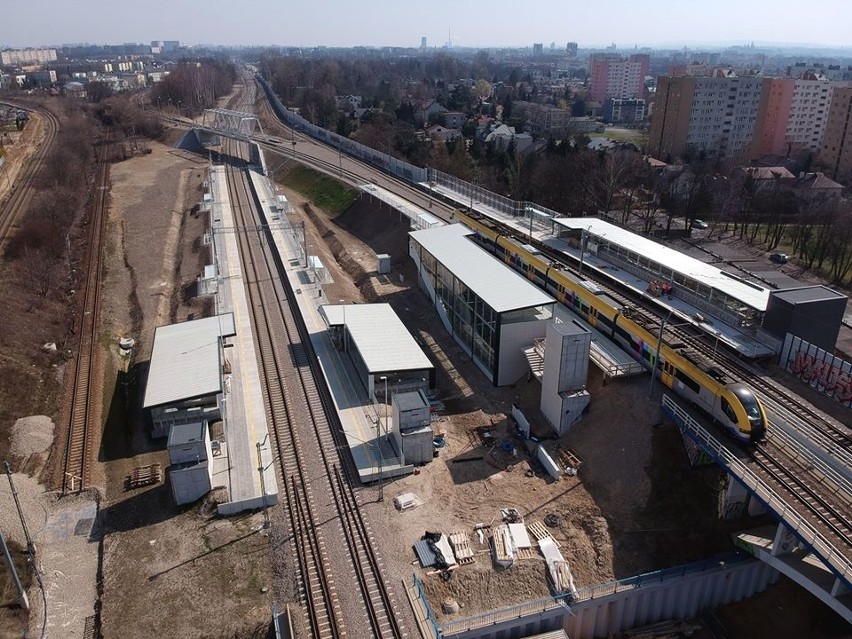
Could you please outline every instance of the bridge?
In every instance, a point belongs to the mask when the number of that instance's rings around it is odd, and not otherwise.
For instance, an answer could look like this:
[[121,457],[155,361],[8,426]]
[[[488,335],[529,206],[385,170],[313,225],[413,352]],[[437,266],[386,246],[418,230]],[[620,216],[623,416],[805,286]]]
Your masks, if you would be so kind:
[[735,545],[768,564],[806,589],[833,609],[848,622],[852,624],[852,563],[847,555],[826,537],[820,529],[781,497],[745,463],[722,444],[669,395],[664,395],[662,409],[678,428],[729,473],[744,490],[780,521],[777,526],[740,533],[734,536]]

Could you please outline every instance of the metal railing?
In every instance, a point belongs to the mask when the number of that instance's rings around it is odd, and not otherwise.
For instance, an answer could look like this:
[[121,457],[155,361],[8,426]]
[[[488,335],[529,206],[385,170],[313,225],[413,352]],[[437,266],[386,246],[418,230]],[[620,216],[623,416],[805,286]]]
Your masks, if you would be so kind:
[[847,586],[852,586],[852,568],[848,559],[822,534],[774,491],[771,487],[758,477],[738,458],[711,435],[668,395],[664,395],[662,403],[664,411],[675,421],[679,428],[694,440],[744,486],[769,510],[782,520],[787,528],[792,532],[822,560],[836,576],[845,582]]

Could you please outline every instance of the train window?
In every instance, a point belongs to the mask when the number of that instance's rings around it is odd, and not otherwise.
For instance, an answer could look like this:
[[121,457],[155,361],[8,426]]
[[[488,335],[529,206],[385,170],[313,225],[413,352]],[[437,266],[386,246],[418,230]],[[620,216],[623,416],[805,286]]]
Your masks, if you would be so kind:
[[688,388],[694,392],[699,393],[700,389],[700,385],[687,375],[679,370],[675,370],[675,378],[682,383]]
[[723,397],[721,399],[721,406],[722,410],[726,415],[732,423],[737,423],[737,418],[735,413],[732,407],[728,401]]
[[615,329],[615,332],[621,337],[626,340],[630,340],[630,334],[622,327],[617,325]]

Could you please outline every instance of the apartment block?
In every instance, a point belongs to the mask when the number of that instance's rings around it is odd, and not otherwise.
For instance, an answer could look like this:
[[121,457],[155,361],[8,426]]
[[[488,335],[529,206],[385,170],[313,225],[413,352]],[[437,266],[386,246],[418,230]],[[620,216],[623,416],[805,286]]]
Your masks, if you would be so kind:
[[643,121],[646,115],[646,100],[639,98],[626,99],[614,98],[609,98],[604,102],[603,111],[603,117],[606,122],[619,123],[638,123]]
[[49,63],[57,59],[56,49],[13,49],[9,50],[0,51],[0,63],[4,66],[20,65],[23,66]]
[[789,156],[801,151],[818,152],[821,146],[833,93],[836,89],[852,85],[847,81],[832,81],[822,74],[806,73],[800,78],[769,78],[765,79],[763,102],[758,118],[758,129],[753,150],[753,157],[768,155],[782,155]]
[[820,162],[826,166],[827,172],[831,178],[848,184],[852,179],[852,87],[835,88],[832,98],[831,105],[819,155]]
[[743,161],[749,157],[763,88],[763,79],[753,76],[739,77],[729,72],[720,72],[711,77],[677,76],[663,76],[659,78],[649,139],[649,147],[652,155],[661,159],[679,157],[688,154],[700,154],[710,159]]
[[626,59],[615,59],[604,56],[592,56],[590,63],[591,83],[591,101],[603,102],[608,98],[643,98],[645,89],[644,80],[648,73],[650,65],[650,57],[646,54],[635,54]]
[[732,71],[717,71],[710,77],[663,77],[659,78],[650,135],[651,151],[660,157],[667,156],[675,157],[699,151],[711,159],[732,159],[744,161],[770,155],[790,156],[800,152],[816,153],[820,150],[834,90],[851,85],[849,81],[832,81],[822,74],[806,73],[799,78],[779,77],[736,76]]

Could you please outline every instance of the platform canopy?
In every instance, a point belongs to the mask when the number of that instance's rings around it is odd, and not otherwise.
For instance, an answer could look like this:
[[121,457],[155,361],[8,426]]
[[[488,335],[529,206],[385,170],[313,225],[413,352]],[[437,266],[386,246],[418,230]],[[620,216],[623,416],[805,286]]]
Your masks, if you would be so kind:
[[216,316],[159,327],[155,329],[153,348],[143,404],[143,408],[150,408],[222,392],[222,352],[221,339],[236,335],[233,312]]
[[618,246],[650,261],[655,262],[711,288],[721,292],[749,307],[762,312],[766,310],[770,291],[762,286],[746,281],[734,273],[725,271],[638,234],[597,218],[559,218],[553,221],[564,228],[585,232],[588,241],[597,241]]
[[430,254],[460,281],[497,313],[502,313],[529,308],[554,304],[555,300],[512,269],[476,245],[468,237],[473,232],[459,223],[411,232],[410,237]]
[[389,304],[330,304],[321,306],[321,313],[329,326],[344,327],[353,345],[360,354],[370,374],[433,369],[432,364]]

